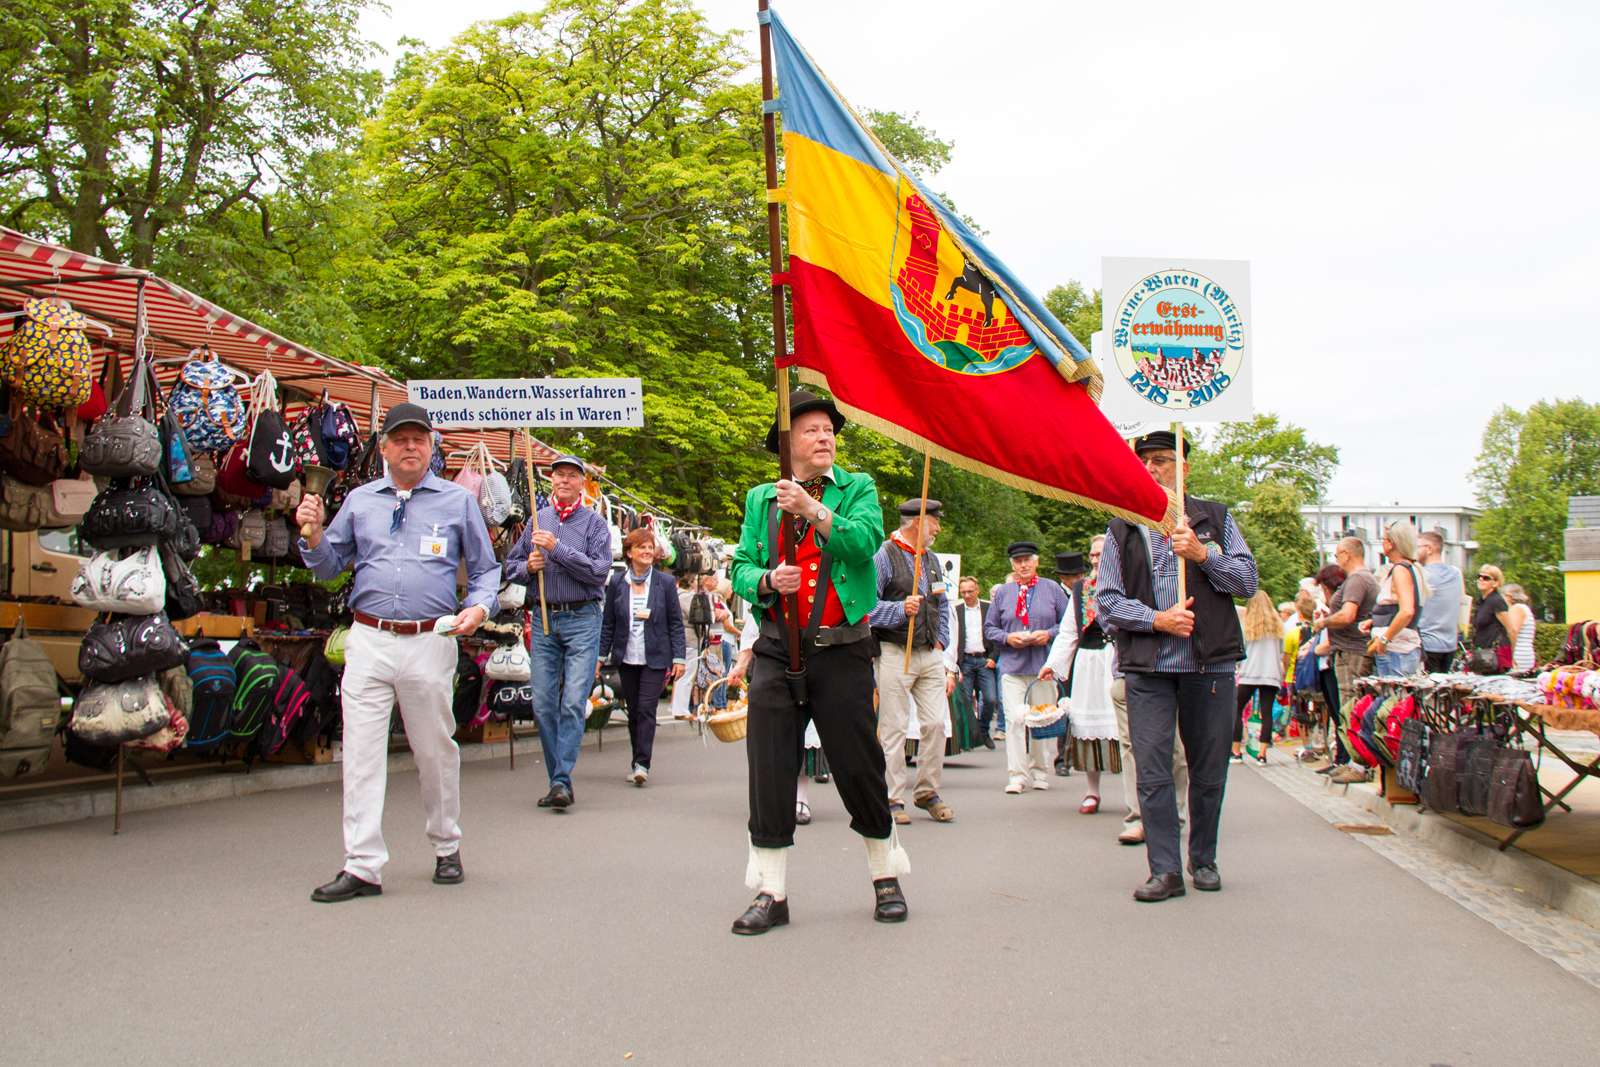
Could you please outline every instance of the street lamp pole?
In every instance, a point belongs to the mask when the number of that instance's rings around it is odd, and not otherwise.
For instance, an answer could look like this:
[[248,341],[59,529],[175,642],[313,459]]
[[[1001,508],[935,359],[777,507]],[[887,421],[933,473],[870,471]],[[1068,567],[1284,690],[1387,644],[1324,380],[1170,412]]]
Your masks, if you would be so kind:
[[1285,461],[1276,461],[1263,468],[1268,471],[1294,471],[1311,476],[1315,488],[1317,515],[1315,536],[1319,569],[1325,565],[1324,540],[1323,524],[1324,520],[1324,474],[1320,464],[1313,468]]

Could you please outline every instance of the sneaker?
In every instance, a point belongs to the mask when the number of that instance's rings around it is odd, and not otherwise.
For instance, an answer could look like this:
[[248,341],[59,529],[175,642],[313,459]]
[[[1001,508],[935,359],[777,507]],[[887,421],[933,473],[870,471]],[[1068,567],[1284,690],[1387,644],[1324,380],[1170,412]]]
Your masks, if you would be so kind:
[[1006,732],[1003,729],[996,731],[992,734],[992,738],[997,741],[1005,740],[1006,736]]
[[1009,780],[1004,792],[1008,794],[1021,794],[1024,790],[1026,783],[1025,779],[1018,777],[1011,777]]
[[1267,766],[1269,762],[1267,756],[1264,754],[1256,757],[1256,763],[1260,766]]
[[648,779],[648,770],[641,765],[635,764],[630,775],[626,780],[637,786],[643,786]]
[[1036,774],[1033,780],[1032,787],[1036,790],[1048,790],[1050,787],[1049,779],[1042,775]]
[[1229,762],[1230,763],[1238,764],[1243,762],[1243,758],[1242,753],[1236,752],[1230,753]]

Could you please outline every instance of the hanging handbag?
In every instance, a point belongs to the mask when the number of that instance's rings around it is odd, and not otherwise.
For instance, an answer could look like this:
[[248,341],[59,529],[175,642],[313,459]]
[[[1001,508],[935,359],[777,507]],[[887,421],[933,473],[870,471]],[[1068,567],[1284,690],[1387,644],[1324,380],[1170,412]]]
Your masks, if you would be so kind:
[[82,521],[98,492],[94,482],[86,476],[76,479],[57,479],[49,484],[49,513],[44,524],[48,528],[60,528],[74,526]]
[[132,485],[118,478],[105,491],[98,495],[79,528],[80,538],[92,547],[100,550],[157,545],[175,538],[179,531],[180,511],[159,485],[151,484],[151,479],[137,479],[142,484]]
[[1487,805],[1489,818],[1498,824],[1511,828],[1525,829],[1540,825],[1545,820],[1545,808],[1531,754],[1523,750],[1506,748],[1497,753],[1493,769]]
[[161,567],[165,581],[165,595],[162,609],[169,620],[178,621],[201,613],[205,607],[205,597],[196,578],[190,570],[181,556],[172,546],[162,545],[159,550]]
[[300,482],[296,479],[287,489],[279,490],[273,490],[270,509],[286,516],[291,515],[298,506],[302,498],[303,490]]
[[161,613],[143,616],[116,616],[109,621],[92,623],[80,646],[79,669],[84,676],[102,682],[122,681],[181,665],[188,652],[188,646],[169,620]]
[[206,544],[227,544],[232,537],[239,523],[239,513],[222,510],[213,510],[211,521],[208,527],[201,531],[201,541]]
[[288,554],[290,539],[287,523],[282,517],[264,520],[263,541],[258,554],[264,559],[280,559]]
[[27,484],[8,474],[0,474],[0,528],[17,532],[28,532],[40,529],[44,526],[51,513],[51,490]]
[[150,372],[144,359],[137,359],[116,402],[114,414],[102,417],[89,427],[82,446],[79,461],[80,470],[104,477],[135,477],[155,474],[163,459],[163,448],[160,432],[156,426],[149,382]]
[[169,715],[168,724],[156,733],[129,743],[128,747],[133,750],[166,753],[173,751],[183,744],[188,734],[188,720],[173,698],[164,691]]
[[498,646],[491,654],[485,666],[485,676],[498,681],[514,681],[525,682],[531,679],[531,662],[527,650],[520,644]]
[[1484,675],[1492,675],[1502,673],[1502,669],[1496,649],[1471,649],[1468,653],[1466,668],[1469,672]]
[[1436,812],[1445,813],[1458,811],[1459,798],[1456,771],[1458,747],[1464,739],[1463,734],[1452,732],[1432,735],[1429,740],[1427,769],[1424,778],[1424,790],[1420,795],[1428,808]]
[[266,524],[264,516],[261,511],[253,509],[242,514],[237,527],[224,543],[230,548],[238,549],[249,543],[253,553],[264,545],[266,536]]
[[1492,782],[1495,759],[1502,746],[1493,736],[1474,736],[1465,741],[1465,773],[1459,777],[1458,808],[1462,814],[1481,817],[1487,815],[1489,790]]
[[254,480],[248,469],[249,461],[249,441],[241,441],[232,446],[225,454],[219,466],[217,477],[217,491],[227,494],[236,500],[249,502],[257,499],[264,493],[270,493],[270,489]]
[[40,425],[32,412],[13,399],[9,411],[9,429],[0,434],[0,471],[10,474],[29,485],[43,486],[62,477],[70,463],[67,449],[62,435]]
[[217,487],[217,468],[214,458],[208,453],[195,453],[190,460],[190,478],[185,481],[174,481],[172,485],[174,492],[182,496],[202,497],[208,495]]
[[527,587],[522,583],[508,579],[502,582],[497,597],[501,611],[516,611],[522,609],[526,602]]
[[145,547],[120,560],[115,552],[98,552],[83,563],[71,586],[71,598],[79,606],[103,612],[113,612],[131,615],[150,615],[161,611],[167,599],[167,581],[155,547]]
[[284,489],[295,479],[298,467],[290,431],[278,409],[277,386],[270,370],[263,370],[253,385],[251,402],[254,415],[254,424],[248,440],[246,470],[251,481],[265,487]]
[[154,734],[170,724],[170,712],[167,699],[154,677],[146,676],[116,683],[86,682],[74,705],[70,727],[72,734],[84,742],[104,746],[117,746]]

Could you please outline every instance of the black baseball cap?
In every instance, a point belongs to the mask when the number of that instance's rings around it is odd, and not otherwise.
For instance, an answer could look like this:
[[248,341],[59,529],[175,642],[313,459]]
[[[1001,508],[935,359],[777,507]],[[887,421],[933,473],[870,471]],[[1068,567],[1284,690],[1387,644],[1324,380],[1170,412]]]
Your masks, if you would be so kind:
[[416,424],[431,432],[433,428],[426,410],[419,405],[406,402],[392,406],[387,412],[382,423],[381,433],[387,434],[403,425]]

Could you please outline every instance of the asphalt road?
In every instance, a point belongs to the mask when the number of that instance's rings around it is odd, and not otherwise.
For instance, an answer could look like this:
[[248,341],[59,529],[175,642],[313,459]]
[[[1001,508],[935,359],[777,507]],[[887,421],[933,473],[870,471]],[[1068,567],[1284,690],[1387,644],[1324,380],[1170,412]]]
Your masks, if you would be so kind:
[[664,735],[648,788],[625,785],[626,745],[584,750],[576,771],[577,806],[565,816],[533,807],[546,785],[538,758],[464,767],[464,886],[434,887],[414,774],[391,778],[387,827],[392,856],[383,897],[316,906],[307,895],[341,865],[339,788],[323,786],[132,814],[114,839],[107,819],[0,834],[0,1046],[5,1064],[403,1065],[1188,1064],[1484,1065],[1594,1063],[1600,1040],[1600,993],[1336,830],[1246,768],[1233,768],[1222,831],[1223,892],[1140,906],[1129,895],[1146,874],[1143,850],[1118,846],[1121,784],[1108,776],[1104,812],[1079,817],[1083,778],[1057,779],[1050,792],[1005,796],[1001,753],[966,754],[947,767],[943,794],[959,818],[940,826],[921,813],[901,834],[912,858],[906,924],[874,924],[863,849],[830,786],[812,786],[813,825],[800,829],[788,871],[794,923],[757,938],[733,937],[728,926],[747,904],[743,746]]

